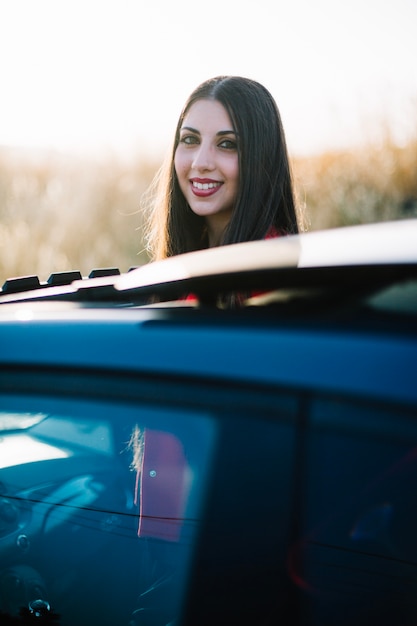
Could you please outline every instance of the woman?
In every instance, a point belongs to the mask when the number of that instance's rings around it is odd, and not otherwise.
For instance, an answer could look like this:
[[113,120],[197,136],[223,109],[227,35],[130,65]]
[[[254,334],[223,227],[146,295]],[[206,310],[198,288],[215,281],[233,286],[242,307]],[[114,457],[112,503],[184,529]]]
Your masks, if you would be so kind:
[[298,232],[297,215],[290,167],[283,127],[277,105],[268,90],[256,81],[238,76],[220,76],[206,81],[197,87],[184,106],[176,128],[173,149],[154,184],[156,191],[152,201],[147,240],[151,260],[157,260],[198,249],[260,239]]

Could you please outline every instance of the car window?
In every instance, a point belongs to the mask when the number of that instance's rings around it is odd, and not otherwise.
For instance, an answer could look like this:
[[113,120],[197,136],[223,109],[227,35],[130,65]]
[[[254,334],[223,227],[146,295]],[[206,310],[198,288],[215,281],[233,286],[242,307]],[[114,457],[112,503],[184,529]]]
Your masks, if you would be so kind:
[[327,623],[349,624],[358,623],[358,615],[363,616],[363,624],[390,623],[409,623],[410,616],[417,613],[417,542],[415,536],[417,513],[417,411],[403,406],[386,406],[372,402],[317,398],[311,405],[310,424],[304,447],[302,495],[304,500],[302,531],[298,543],[293,546],[292,557],[299,566],[297,584],[303,589],[307,623]]
[[35,601],[38,610],[56,614],[63,624],[121,624],[138,619],[146,612],[166,624],[177,617],[187,583],[189,559],[199,526],[211,457],[216,436],[215,422],[208,414],[111,402],[84,402],[36,397],[2,396],[1,401],[0,424],[2,428],[0,443],[0,610],[3,615],[16,616],[32,609]]

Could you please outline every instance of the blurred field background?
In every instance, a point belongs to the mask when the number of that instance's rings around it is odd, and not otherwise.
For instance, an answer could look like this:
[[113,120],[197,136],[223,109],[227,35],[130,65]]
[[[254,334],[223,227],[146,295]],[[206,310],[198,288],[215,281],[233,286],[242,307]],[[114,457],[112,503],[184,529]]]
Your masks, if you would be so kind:
[[[35,274],[46,281],[51,273],[68,270],[80,270],[86,277],[94,267],[118,267],[122,272],[148,261],[142,237],[143,216],[140,209],[141,198],[160,165],[161,160],[145,161],[139,158],[126,162],[110,157],[97,161],[49,152],[41,155],[15,149],[0,148],[0,285],[9,277]],[[355,149],[327,152],[312,157],[292,158],[298,198],[304,210],[307,231],[340,226],[417,217],[417,130],[404,145],[397,145],[387,130],[381,140]]]

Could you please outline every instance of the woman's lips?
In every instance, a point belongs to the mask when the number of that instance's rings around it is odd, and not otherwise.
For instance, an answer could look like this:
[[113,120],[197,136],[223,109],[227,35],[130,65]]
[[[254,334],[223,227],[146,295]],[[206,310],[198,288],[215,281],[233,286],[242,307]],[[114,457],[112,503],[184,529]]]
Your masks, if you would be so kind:
[[192,191],[196,196],[203,197],[211,196],[218,191],[222,184],[221,182],[205,179],[190,179],[191,187]]

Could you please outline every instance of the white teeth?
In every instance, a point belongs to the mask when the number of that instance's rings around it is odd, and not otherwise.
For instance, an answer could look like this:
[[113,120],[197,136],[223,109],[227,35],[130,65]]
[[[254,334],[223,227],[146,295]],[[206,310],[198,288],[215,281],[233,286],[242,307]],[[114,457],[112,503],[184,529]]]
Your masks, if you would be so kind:
[[192,181],[193,186],[198,189],[201,190],[205,190],[214,188],[220,186],[220,183],[215,182],[207,183],[201,183],[194,181]]

